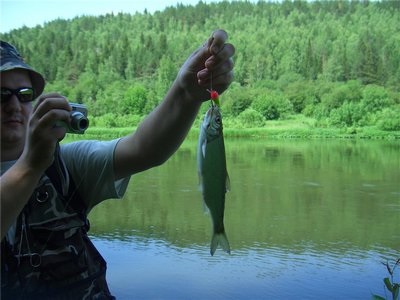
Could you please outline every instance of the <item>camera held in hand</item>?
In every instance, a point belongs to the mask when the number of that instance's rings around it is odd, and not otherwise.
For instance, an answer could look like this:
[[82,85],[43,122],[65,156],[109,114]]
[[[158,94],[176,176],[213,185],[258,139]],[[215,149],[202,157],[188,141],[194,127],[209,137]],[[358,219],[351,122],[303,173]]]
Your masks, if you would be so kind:
[[79,134],[83,134],[85,131],[89,126],[89,121],[87,117],[87,109],[85,105],[74,103],[70,103],[72,110],[70,114],[70,121],[68,124],[64,122],[57,122],[57,126],[62,126],[66,128],[67,129],[67,133]]

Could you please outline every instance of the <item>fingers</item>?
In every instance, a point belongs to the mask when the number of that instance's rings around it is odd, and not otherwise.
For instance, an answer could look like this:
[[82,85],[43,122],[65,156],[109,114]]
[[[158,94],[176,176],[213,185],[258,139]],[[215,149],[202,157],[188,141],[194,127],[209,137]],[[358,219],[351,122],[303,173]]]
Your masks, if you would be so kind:
[[66,132],[66,128],[58,126],[55,124],[60,121],[69,122],[71,108],[66,98],[56,93],[42,95],[38,98],[29,121],[28,133],[27,138],[26,145],[24,149],[24,156],[30,164],[43,169],[47,168],[53,160],[53,156],[55,149],[57,143],[65,137]]
[[40,96],[34,108],[33,112],[41,116],[42,116],[47,112],[53,109],[61,109],[69,111],[71,110],[68,100],[64,97],[57,93],[48,93],[50,94],[45,94]]
[[228,38],[228,34],[223,30],[216,30],[212,35],[208,42],[208,50],[211,55],[215,55],[219,53],[224,46],[224,45]]
[[56,93],[46,94],[41,96],[35,106],[31,117],[30,124],[33,134],[40,135],[44,137],[45,134],[50,134],[49,139],[52,136],[57,139],[63,138],[65,134],[65,129],[55,127],[55,124],[60,121],[69,122],[71,108],[66,98]]
[[210,84],[212,80],[213,85],[217,84],[221,84],[225,82],[228,84],[232,82],[233,78],[233,68],[234,64],[232,59],[231,58],[227,60],[209,68],[204,69],[198,73],[198,83],[203,86],[206,85]]
[[234,66],[232,58],[235,52],[235,47],[231,44],[226,42],[228,38],[228,34],[223,30],[216,30],[212,35],[208,41],[207,46],[209,56],[206,60],[204,64],[205,68],[199,71],[197,75],[198,79],[198,83],[201,85],[208,85],[212,81],[213,85],[217,85],[219,84],[224,85],[228,85],[233,79],[233,66]]
[[221,93],[224,89],[223,90],[219,89],[218,88],[219,85],[224,85],[228,86],[233,80],[234,76],[233,75],[233,61],[230,59],[225,62],[213,71],[210,72],[210,76],[205,79],[204,84],[209,85],[212,81],[213,89],[214,89]]
[[207,59],[205,63],[206,68],[210,70],[211,71],[217,67],[220,63],[230,59],[232,58],[235,52],[235,47],[231,44],[227,43],[218,48],[218,53],[214,54]]
[[34,108],[33,113],[36,118],[40,119],[44,117],[57,119],[58,116],[62,119],[68,118],[71,108],[66,98],[58,94],[55,93],[51,94],[46,94],[41,96],[36,104]]
[[203,62],[209,58],[214,55],[216,55],[224,48],[226,40],[228,39],[228,37],[227,33],[223,30],[218,30],[214,31],[210,38],[209,37],[205,44],[193,53],[193,56],[198,56],[197,60],[203,60]]
[[179,73],[177,82],[192,98],[201,101],[209,100],[209,94],[206,90],[211,88],[221,93],[226,90],[233,79],[233,60],[232,58],[235,52],[235,48],[232,44],[227,43],[228,35],[224,30],[216,30],[204,44],[195,51],[192,54],[185,62],[181,68]]

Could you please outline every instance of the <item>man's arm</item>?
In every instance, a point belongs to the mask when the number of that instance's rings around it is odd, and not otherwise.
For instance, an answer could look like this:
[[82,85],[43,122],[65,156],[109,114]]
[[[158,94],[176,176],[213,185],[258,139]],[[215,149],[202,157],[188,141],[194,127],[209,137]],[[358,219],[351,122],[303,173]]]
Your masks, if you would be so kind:
[[25,205],[35,188],[37,183],[43,173],[35,169],[30,167],[23,162],[18,161],[13,167],[0,177],[0,188],[1,210],[1,238],[3,238],[11,225],[15,220]]
[[70,107],[67,100],[63,97],[57,94],[47,94],[40,97],[34,109],[29,121],[25,146],[23,152],[15,164],[0,177],[1,239],[5,236],[9,228],[16,219],[29,199],[42,175],[51,164],[54,158],[54,153],[57,142],[65,136],[65,127],[54,128],[55,121],[62,120],[68,123]]
[[121,139],[115,150],[115,178],[119,179],[161,164],[167,160],[180,146],[187,134],[196,116],[203,101],[211,98],[208,90],[212,79],[213,89],[221,93],[229,86],[233,77],[232,72],[233,66],[232,57],[234,53],[234,46],[226,43],[227,35],[225,31],[219,29],[208,39],[207,43],[194,52],[183,65],[174,83],[164,99],[156,109],[148,115],[135,132]]

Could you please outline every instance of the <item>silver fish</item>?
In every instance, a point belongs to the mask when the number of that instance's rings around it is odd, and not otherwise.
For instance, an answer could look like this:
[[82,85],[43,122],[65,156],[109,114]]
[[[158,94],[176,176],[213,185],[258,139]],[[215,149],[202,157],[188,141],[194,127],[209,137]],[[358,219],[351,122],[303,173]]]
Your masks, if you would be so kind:
[[225,205],[225,194],[229,189],[229,178],[226,165],[226,160],[223,133],[222,116],[219,107],[213,103],[211,107],[207,112],[201,126],[197,152],[197,158],[200,187],[202,191],[204,203],[210,212],[213,224],[213,236],[211,242],[210,251],[213,256],[219,244],[225,252],[230,253],[230,246],[225,231],[223,222]]

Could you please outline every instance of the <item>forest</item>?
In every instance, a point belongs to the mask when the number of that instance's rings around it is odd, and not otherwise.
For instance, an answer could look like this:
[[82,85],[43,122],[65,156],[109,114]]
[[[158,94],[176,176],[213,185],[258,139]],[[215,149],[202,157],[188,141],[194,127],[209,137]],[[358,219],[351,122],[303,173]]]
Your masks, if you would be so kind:
[[80,16],[69,20],[59,19],[31,28],[25,27],[1,34],[1,38],[15,45],[30,64],[45,75],[47,82],[46,90],[64,93],[71,101],[88,105],[92,125],[100,127],[133,127],[161,101],[187,56],[206,40],[213,30],[223,27],[236,48],[234,82],[221,98],[225,126],[237,128],[264,128],[271,120],[308,119],[316,128],[344,128],[354,130],[361,128],[372,128],[383,131],[400,131],[400,1],[337,0],[333,1],[285,1],[261,1],[254,3],[243,1],[224,1],[216,3],[206,3],[199,1],[197,5],[176,4],[161,11],[111,14],[100,16]]

